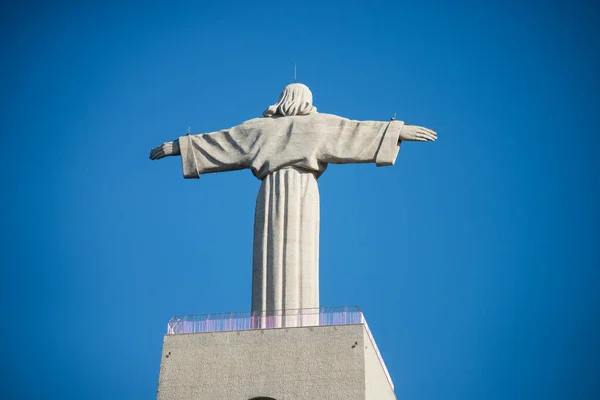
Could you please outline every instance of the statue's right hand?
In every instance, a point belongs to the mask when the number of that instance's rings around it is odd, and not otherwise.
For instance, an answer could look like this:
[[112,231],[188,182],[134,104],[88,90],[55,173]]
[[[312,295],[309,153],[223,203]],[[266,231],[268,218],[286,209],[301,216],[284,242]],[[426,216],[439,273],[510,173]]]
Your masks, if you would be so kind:
[[178,140],[170,142],[166,142],[157,147],[152,149],[149,158],[152,160],[157,160],[169,156],[175,156],[180,155],[180,148]]

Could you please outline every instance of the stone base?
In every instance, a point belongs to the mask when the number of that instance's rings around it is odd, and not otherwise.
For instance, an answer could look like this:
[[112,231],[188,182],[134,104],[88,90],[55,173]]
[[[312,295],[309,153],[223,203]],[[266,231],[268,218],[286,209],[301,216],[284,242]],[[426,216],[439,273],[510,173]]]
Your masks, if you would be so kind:
[[250,400],[256,398],[280,400],[311,400],[316,399],[339,400],[395,400],[393,386],[366,325],[359,324],[238,331],[165,335],[160,371],[157,400]]

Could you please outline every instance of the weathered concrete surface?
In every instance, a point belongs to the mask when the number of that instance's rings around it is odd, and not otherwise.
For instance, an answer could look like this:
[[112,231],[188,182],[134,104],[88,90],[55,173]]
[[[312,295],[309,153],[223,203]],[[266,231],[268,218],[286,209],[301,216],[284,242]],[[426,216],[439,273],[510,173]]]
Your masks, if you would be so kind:
[[173,335],[165,335],[161,364],[157,400],[246,400],[261,396],[265,396],[280,400],[326,399],[331,400],[394,400],[395,396],[369,336],[363,325],[328,326]]

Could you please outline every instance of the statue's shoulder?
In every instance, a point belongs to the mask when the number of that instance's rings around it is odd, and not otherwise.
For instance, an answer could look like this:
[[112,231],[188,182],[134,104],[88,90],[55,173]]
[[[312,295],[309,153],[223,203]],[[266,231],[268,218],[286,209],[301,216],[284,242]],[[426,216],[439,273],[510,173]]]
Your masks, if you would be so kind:
[[322,113],[318,113],[310,116],[313,120],[314,122],[323,123],[332,126],[337,126],[345,121],[350,121],[347,118],[332,114]]
[[265,123],[265,121],[270,119],[271,118],[260,117],[256,117],[258,118],[253,118],[243,122],[243,125],[254,125],[258,124]]
[[321,118],[326,119],[346,120],[347,120],[347,118],[332,114],[323,113],[319,113],[314,115],[316,115],[322,116],[321,117]]
[[268,127],[272,124],[272,118],[264,117],[256,117],[258,118],[254,118],[244,121],[240,126],[241,128],[245,130],[264,129]]

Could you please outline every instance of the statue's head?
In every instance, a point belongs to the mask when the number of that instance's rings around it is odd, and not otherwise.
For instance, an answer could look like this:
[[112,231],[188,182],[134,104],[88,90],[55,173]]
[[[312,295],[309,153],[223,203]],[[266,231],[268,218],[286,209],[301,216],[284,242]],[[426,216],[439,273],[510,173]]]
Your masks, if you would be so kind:
[[286,86],[280,95],[278,102],[263,112],[263,117],[286,116],[294,116],[309,115],[317,112],[317,108],[312,105],[312,94],[310,90],[306,85],[299,83],[294,83]]

